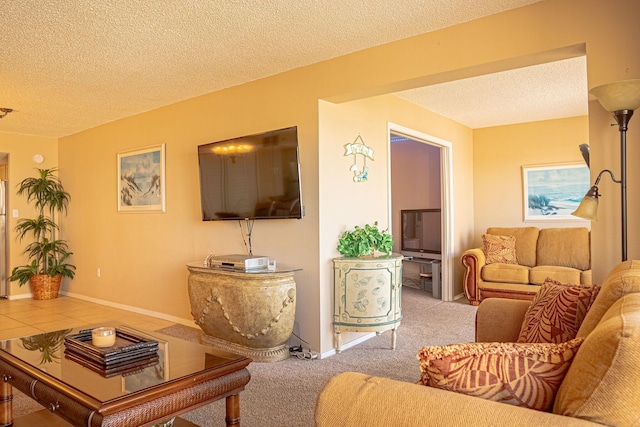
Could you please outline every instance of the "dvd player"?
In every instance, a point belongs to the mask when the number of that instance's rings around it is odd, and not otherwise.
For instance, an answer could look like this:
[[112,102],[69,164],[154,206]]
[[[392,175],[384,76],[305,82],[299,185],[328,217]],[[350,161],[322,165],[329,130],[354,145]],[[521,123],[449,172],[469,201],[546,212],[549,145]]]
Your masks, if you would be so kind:
[[225,268],[241,270],[247,270],[267,268],[269,258],[265,256],[252,256],[237,254],[233,254],[231,255],[225,255],[208,257],[208,266],[215,268]]

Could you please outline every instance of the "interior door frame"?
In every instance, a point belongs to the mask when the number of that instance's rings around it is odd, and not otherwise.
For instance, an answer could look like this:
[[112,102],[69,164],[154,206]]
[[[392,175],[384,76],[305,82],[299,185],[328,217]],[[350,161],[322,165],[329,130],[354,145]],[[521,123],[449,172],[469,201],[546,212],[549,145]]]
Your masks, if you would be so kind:
[[391,133],[402,134],[416,141],[438,147],[440,147],[441,181],[442,232],[442,282],[441,297],[443,301],[453,301],[455,297],[453,283],[454,274],[453,269],[454,241],[453,231],[454,219],[453,176],[452,143],[443,139],[414,130],[392,122],[388,122],[387,134],[389,139],[387,146],[387,163],[388,188],[387,192],[388,198],[388,223],[392,224],[391,175],[391,143],[390,139]]

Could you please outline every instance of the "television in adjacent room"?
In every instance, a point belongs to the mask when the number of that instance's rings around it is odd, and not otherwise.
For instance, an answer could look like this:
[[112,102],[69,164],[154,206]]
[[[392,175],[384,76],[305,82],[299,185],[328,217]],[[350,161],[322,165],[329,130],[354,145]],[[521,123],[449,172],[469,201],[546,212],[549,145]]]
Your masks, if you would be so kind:
[[431,259],[441,259],[442,244],[441,215],[441,209],[412,209],[410,210],[401,210],[401,251],[403,255]]
[[300,168],[297,131],[297,126],[214,142],[198,146],[199,173],[202,217],[203,221],[257,219],[271,219],[302,218]]

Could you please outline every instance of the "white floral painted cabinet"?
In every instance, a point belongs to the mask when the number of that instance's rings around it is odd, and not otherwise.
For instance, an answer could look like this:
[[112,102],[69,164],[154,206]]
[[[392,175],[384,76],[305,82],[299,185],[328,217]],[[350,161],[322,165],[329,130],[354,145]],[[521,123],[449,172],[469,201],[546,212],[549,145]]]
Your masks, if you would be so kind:
[[344,331],[365,332],[374,332],[378,333],[391,329],[391,348],[396,349],[396,330],[402,320],[401,303],[402,273],[402,264],[403,256],[399,254],[392,254],[365,258],[357,258],[343,257],[334,259],[334,284],[335,288],[334,321],[335,342],[337,351],[341,351],[340,333]]

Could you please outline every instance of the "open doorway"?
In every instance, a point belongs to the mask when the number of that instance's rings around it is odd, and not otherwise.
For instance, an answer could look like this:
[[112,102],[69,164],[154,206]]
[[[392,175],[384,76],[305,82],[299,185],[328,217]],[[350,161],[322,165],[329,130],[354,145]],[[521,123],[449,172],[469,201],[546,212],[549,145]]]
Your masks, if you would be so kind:
[[[389,138],[390,180],[389,185],[392,232],[395,237],[394,251],[415,259],[405,263],[405,273],[424,287],[426,281],[432,296],[446,301],[453,301],[453,270],[452,257],[453,251],[452,224],[453,212],[451,188],[452,188],[451,146],[449,142],[406,128],[389,123]],[[402,241],[407,227],[416,227],[416,219],[420,232],[409,241]],[[421,281],[420,275],[424,276],[424,272],[432,274],[431,280]]]

